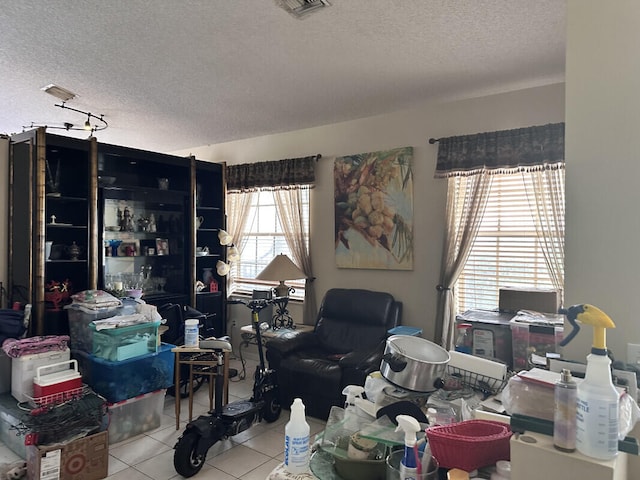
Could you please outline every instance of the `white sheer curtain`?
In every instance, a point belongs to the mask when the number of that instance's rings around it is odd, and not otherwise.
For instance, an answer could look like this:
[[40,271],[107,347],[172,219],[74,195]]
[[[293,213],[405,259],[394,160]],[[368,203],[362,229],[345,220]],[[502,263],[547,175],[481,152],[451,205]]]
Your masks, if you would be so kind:
[[[491,176],[487,172],[470,176],[448,178],[448,190],[446,210],[447,227],[445,234],[440,280],[440,284],[436,287],[438,291],[438,302],[436,322],[436,338],[440,337],[441,345],[447,349],[452,349],[454,340],[455,316],[454,286],[463,269],[474,241],[477,235],[489,194],[491,185]],[[457,189],[462,189],[466,192],[462,205],[458,205]]]
[[[248,219],[253,199],[257,192],[247,191],[245,192],[239,192],[227,193],[226,200],[227,226],[226,231],[231,235],[234,245],[239,249],[241,257],[244,246],[243,236]],[[227,291],[232,293],[237,272],[233,271],[231,275],[227,275]],[[235,269],[235,264],[232,264],[232,269]]]
[[564,302],[564,250],[565,216],[565,170],[564,165],[560,165],[556,168],[550,168],[539,171],[529,172],[522,172],[523,181],[536,229],[537,237],[542,249],[550,276],[555,288],[560,292],[562,305]]
[[286,241],[293,257],[293,262],[306,274],[303,324],[314,324],[317,311],[317,303],[314,286],[314,278],[311,257],[310,258],[309,238],[308,223],[303,220],[302,201],[300,188],[285,190],[274,191],[274,197],[280,219],[282,223]]

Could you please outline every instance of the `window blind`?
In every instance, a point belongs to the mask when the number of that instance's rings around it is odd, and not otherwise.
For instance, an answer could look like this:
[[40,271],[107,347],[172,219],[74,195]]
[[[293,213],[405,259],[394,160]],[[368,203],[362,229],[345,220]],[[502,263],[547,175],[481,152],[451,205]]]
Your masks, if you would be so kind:
[[[459,277],[455,288],[457,312],[463,312],[469,309],[494,309],[498,307],[498,296],[500,287],[528,287],[552,289],[553,285],[548,270],[542,249],[538,241],[534,221],[530,211],[530,204],[527,199],[525,186],[523,178],[527,178],[527,174],[493,174],[490,195],[477,237],[467,262],[462,273]],[[456,185],[457,205],[462,205],[465,193],[462,180],[458,180]],[[564,243],[564,238],[557,238],[552,240]]]

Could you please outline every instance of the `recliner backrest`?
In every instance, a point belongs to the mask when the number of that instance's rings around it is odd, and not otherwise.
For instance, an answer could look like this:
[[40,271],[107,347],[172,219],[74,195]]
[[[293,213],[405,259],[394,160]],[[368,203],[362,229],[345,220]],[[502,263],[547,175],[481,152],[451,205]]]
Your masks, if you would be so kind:
[[361,289],[330,289],[326,294],[322,302],[318,316],[315,331],[321,346],[326,350],[336,353],[346,353],[376,346],[386,335],[388,329],[397,325],[400,321],[401,309],[401,303],[395,301],[392,294]]

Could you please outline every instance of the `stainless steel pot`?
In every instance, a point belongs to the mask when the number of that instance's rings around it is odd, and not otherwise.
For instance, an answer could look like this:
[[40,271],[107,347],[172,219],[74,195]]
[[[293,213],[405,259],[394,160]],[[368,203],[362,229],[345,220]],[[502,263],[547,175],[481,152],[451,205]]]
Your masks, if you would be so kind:
[[400,335],[388,337],[380,369],[381,373],[386,380],[403,389],[420,392],[430,392],[442,386],[442,378],[445,373],[446,367],[450,359],[450,355],[445,349],[434,343],[419,337]]

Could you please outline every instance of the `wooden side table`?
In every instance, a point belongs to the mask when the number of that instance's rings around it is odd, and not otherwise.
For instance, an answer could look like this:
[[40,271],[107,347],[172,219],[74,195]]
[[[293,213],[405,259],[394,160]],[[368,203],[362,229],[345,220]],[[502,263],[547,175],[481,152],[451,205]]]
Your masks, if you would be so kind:
[[[188,398],[189,404],[189,421],[192,421],[193,405],[193,379],[194,375],[204,375],[208,376],[209,400],[209,410],[213,410],[214,378],[217,374],[218,353],[211,349],[204,349],[197,347],[177,346],[172,349],[175,355],[175,406],[176,430],[179,430],[181,398],[180,397],[180,371],[182,365],[189,365],[189,394]],[[223,404],[228,404],[229,363],[228,358],[223,358],[223,376],[224,380],[223,395]],[[221,355],[226,356],[232,351],[226,349]]]

